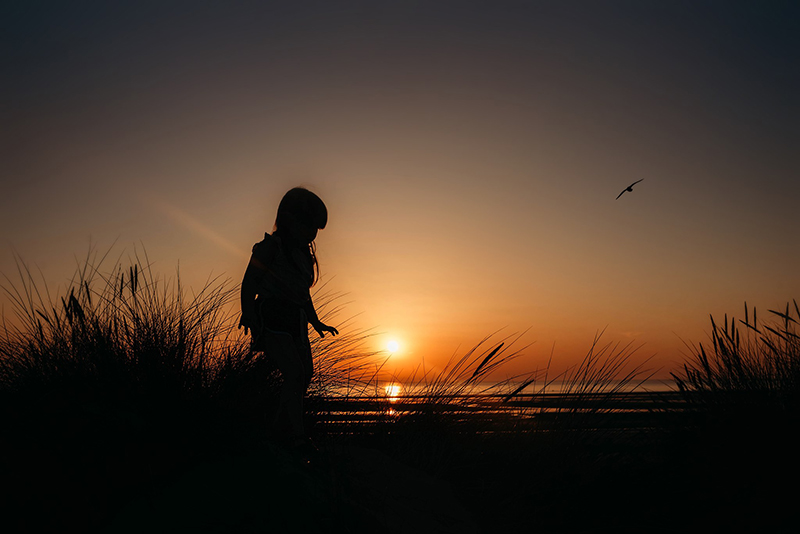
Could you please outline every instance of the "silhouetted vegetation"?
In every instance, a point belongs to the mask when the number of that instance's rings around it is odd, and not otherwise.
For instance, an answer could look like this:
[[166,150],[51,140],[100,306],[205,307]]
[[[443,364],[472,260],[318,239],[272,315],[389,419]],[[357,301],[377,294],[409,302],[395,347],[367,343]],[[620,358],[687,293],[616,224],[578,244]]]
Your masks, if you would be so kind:
[[[551,376],[549,362],[527,374],[496,381],[498,371],[524,351],[516,334],[499,340],[490,335],[434,374],[421,367],[399,394],[380,390],[381,355],[365,349],[369,331],[350,331],[346,320],[340,337],[311,337],[316,369],[306,408],[309,428],[322,451],[311,465],[280,445],[274,419],[280,375],[268,358],[250,354],[248,340],[236,329],[238,288],[215,278],[191,296],[177,279],[159,278],[145,255],[104,268],[105,259],[90,255],[62,296],[52,297],[20,261],[19,280],[4,287],[15,306],[14,317],[4,318],[0,347],[0,412],[4,518],[10,530],[138,531],[160,529],[167,531],[483,532],[718,531],[737,527],[788,530],[793,503],[780,482],[798,476],[795,443],[800,309],[770,312],[771,323],[757,322],[755,310],[741,321],[712,322],[711,346],[693,346],[682,370],[674,374],[675,392],[650,395],[640,389],[654,371],[630,362],[638,347],[593,341],[584,359],[561,375]],[[342,315],[341,295],[326,293],[324,285],[315,298],[322,317]]]
[[[119,262],[103,273],[105,257],[90,256],[74,276],[63,297],[53,300],[45,284],[36,284],[30,270],[19,260],[19,282],[3,286],[15,307],[15,317],[4,321],[0,341],[0,415],[4,438],[0,443],[4,478],[2,501],[18,519],[20,528],[58,528],[66,524],[89,530],[102,524],[133,496],[163,487],[191,467],[208,460],[258,450],[274,441],[276,429],[273,424],[279,374],[267,358],[251,357],[248,340],[238,334],[232,315],[239,311],[228,305],[238,297],[238,289],[224,280],[212,279],[198,292],[188,297],[177,276],[174,281],[157,277],[146,257],[135,257],[127,268]],[[366,355],[360,347],[367,334],[357,332],[342,336],[337,345],[317,338],[311,340],[320,365],[312,390],[317,397],[348,374],[355,377]],[[322,295],[322,311],[333,297]]]
[[738,327],[736,319],[725,317],[720,326],[711,317],[711,349],[699,344],[683,367],[682,372],[673,374],[676,384],[698,407],[727,409],[749,407],[796,411],[797,396],[800,385],[800,337],[797,333],[800,308],[794,300],[792,308],[788,302],[784,311],[769,310],[772,322],[759,322],[755,307],[751,317],[745,303],[745,319],[738,322],[745,328]]

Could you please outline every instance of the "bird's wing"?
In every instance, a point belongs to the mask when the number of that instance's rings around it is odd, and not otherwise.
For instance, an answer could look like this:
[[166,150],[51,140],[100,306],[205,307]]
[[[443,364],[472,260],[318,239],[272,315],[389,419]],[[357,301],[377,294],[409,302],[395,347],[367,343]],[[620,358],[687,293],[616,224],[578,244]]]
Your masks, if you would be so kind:
[[624,192],[628,189],[623,190],[618,196],[617,196],[615,200],[620,198]]
[[634,183],[629,186],[630,187],[631,187],[636,184],[644,180],[642,179],[635,181]]

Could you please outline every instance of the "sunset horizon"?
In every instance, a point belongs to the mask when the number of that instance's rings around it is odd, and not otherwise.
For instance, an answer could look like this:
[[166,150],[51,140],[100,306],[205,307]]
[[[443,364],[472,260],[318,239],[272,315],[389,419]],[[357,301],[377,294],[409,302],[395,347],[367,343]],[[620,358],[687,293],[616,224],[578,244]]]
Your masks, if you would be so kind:
[[15,275],[15,254],[40,271],[50,286],[62,287],[87,249],[146,250],[157,271],[169,277],[179,265],[185,287],[201,287],[210,273],[240,282],[253,245],[273,228],[278,200],[291,187],[306,186],[327,203],[331,220],[316,240],[322,279],[330,291],[348,295],[344,315],[356,316],[352,328],[376,330],[376,351],[394,337],[404,347],[390,358],[400,367],[442,366],[452,354],[499,330],[502,336],[523,332],[532,349],[508,368],[515,373],[549,360],[561,368],[578,362],[600,330],[605,342],[643,344],[636,355],[667,374],[682,362],[684,344],[706,342],[710,316],[741,315],[745,303],[763,310],[780,308],[800,293],[792,212],[800,191],[796,175],[797,115],[793,10],[787,6],[759,9],[748,3],[534,3],[460,6],[447,3],[338,7],[324,3],[223,6],[210,1],[189,10],[168,4],[146,2],[116,6],[18,8],[6,84],[4,180],[0,226],[0,273]]

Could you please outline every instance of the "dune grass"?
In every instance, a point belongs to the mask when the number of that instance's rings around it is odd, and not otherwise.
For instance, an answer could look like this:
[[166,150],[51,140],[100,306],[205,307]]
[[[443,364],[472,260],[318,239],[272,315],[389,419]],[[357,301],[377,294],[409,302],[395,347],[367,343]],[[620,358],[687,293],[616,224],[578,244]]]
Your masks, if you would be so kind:
[[[136,254],[125,267],[119,259],[104,271],[109,256],[90,252],[69,283],[64,296],[53,299],[45,283],[37,284],[31,270],[19,259],[19,282],[13,283],[7,277],[3,289],[13,305],[14,321],[4,319],[0,336],[0,392],[37,396],[42,393],[63,391],[77,399],[97,394],[101,398],[148,397],[159,403],[171,398],[209,400],[233,389],[242,396],[250,374],[257,373],[258,389],[270,391],[276,370],[263,358],[253,358],[249,350],[249,340],[236,326],[238,318],[238,286],[218,277],[209,280],[198,292],[188,295],[178,275],[173,279],[162,278],[153,272],[146,253]],[[320,338],[313,332],[310,339],[315,360],[315,377],[310,390],[311,396],[322,396],[349,380],[359,380],[371,364],[374,354],[365,349],[369,331],[348,331],[349,319],[342,324],[346,332],[343,336]],[[320,316],[331,319],[341,313],[340,295],[326,292],[324,285],[315,296]]]
[[688,414],[692,416],[690,430],[702,433],[706,448],[720,448],[719,458],[733,454],[742,456],[743,449],[749,451],[743,458],[787,458],[785,447],[793,441],[794,430],[800,422],[800,336],[798,332],[800,309],[796,301],[791,301],[782,311],[770,309],[766,320],[760,320],[754,307],[751,312],[745,302],[743,321],[725,316],[721,325],[711,317],[710,346],[701,344],[689,346],[691,352],[681,369],[673,374],[676,386],[685,399]]
[[793,301],[791,306],[788,302],[784,311],[769,310],[769,321],[759,321],[755,307],[751,315],[745,302],[744,319],[738,322],[725,316],[722,324],[717,324],[711,316],[711,348],[700,344],[692,349],[692,353],[679,372],[673,374],[676,386],[696,403],[720,406],[751,404],[796,409],[797,396],[800,389],[800,336],[798,330],[800,311],[797,302]]
[[[240,454],[269,447],[275,436],[274,421],[280,375],[268,357],[251,357],[248,340],[238,328],[238,288],[225,279],[211,278],[198,292],[190,293],[180,284],[180,276],[170,280],[155,274],[145,253],[133,255],[128,264],[90,251],[63,293],[56,296],[18,259],[18,281],[7,278],[3,288],[13,307],[13,316],[3,319],[0,341],[0,471],[5,476],[0,498],[22,520],[46,528],[62,523],[82,525],[87,531],[135,494],[152,491],[198,463],[230,454]],[[357,376],[369,356],[362,348],[368,333],[354,331],[332,338],[311,338],[318,369],[311,391],[312,400],[349,376]],[[322,295],[318,299],[321,318],[338,312],[333,297]],[[86,512],[87,503],[97,509],[97,513]],[[50,514],[37,513],[44,507]]]

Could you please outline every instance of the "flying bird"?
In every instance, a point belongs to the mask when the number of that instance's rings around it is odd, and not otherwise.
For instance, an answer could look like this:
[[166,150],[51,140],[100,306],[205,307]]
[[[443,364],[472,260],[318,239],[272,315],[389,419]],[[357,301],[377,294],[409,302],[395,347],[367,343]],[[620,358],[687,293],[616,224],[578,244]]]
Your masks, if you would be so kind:
[[640,179],[630,185],[621,192],[615,199],[619,199],[625,192],[632,192],[633,190],[633,186],[638,183],[642,181],[644,179]]

